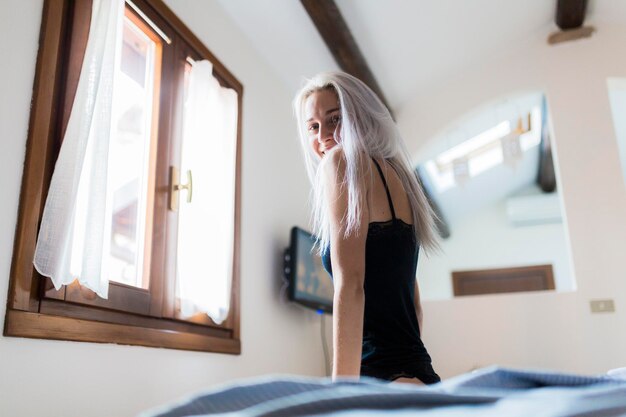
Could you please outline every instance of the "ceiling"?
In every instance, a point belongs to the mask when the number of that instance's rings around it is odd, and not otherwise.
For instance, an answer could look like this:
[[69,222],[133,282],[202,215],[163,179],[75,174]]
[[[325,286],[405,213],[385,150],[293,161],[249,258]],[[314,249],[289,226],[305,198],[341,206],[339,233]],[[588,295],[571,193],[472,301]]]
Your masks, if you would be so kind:
[[[505,52],[520,42],[547,36],[558,29],[554,21],[557,0],[409,0],[335,0],[362,53],[393,111],[398,113],[404,104],[429,85],[443,82],[457,74],[460,68],[467,68]],[[333,58],[299,0],[218,0],[224,9],[294,95],[305,78],[321,71],[339,69]],[[495,167],[471,180],[468,184],[434,196],[448,221],[454,224],[473,211],[519,193],[528,193],[537,178],[539,151],[534,147],[513,170],[506,166]],[[444,132],[445,139],[434,141],[440,149],[424,149],[422,153],[431,157],[445,150],[446,143],[465,141],[480,131],[472,132],[481,123],[487,126],[494,118],[494,113],[506,113],[506,102],[492,104],[492,109],[481,109],[450,128],[465,133],[465,137],[451,140],[454,133]],[[598,26],[597,22],[624,22],[626,18],[626,0],[589,0],[585,23]],[[535,101],[541,95],[531,95]]]
[[[504,0],[335,0],[354,37],[393,110],[397,111],[405,103],[427,85],[453,76],[458,70],[505,51],[517,42],[538,34],[545,36],[557,29],[554,20],[557,0],[526,0],[522,1]],[[217,0],[263,57],[294,94],[304,78],[325,70],[339,69],[300,2],[296,0]],[[592,24],[597,20],[623,22],[626,17],[626,0],[589,0],[586,23]]]

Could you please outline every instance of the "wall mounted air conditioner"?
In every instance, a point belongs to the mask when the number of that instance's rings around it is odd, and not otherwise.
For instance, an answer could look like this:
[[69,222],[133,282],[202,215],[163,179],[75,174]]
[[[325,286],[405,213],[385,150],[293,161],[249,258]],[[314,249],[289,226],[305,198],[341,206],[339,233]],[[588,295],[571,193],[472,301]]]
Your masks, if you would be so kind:
[[525,226],[552,223],[560,223],[562,220],[561,207],[558,193],[554,192],[553,193],[537,194],[512,197],[506,200],[506,210],[509,221],[515,226]]

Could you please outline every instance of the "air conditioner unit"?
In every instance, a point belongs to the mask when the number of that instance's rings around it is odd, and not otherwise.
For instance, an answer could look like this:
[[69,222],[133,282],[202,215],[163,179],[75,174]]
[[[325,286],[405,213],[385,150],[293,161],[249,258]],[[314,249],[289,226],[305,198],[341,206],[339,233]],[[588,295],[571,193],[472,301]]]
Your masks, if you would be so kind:
[[544,194],[537,194],[512,197],[506,200],[506,210],[509,221],[515,226],[525,226],[552,223],[560,223],[562,220],[561,207],[558,193],[546,193]]

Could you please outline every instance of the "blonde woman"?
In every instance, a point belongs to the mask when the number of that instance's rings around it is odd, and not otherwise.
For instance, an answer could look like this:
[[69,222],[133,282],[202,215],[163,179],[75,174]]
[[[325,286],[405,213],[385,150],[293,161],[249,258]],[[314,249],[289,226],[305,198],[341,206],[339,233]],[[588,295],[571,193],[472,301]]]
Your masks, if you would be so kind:
[[313,229],[324,266],[333,278],[335,290],[333,304],[333,378],[367,376],[391,381],[430,384],[441,380],[431,366],[431,359],[421,340],[422,312],[416,276],[417,260],[420,246],[429,251],[439,251],[434,214],[418,182],[403,142],[388,110],[371,90],[357,78],[341,72],[320,73],[308,81],[295,98],[294,105],[308,173],[313,186],[312,201]]

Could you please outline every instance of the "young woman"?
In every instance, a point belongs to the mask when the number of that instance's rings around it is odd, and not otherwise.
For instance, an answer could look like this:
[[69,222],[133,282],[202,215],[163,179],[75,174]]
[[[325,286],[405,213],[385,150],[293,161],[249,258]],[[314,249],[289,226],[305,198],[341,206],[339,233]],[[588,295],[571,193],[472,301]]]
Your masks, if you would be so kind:
[[307,82],[295,98],[294,105],[308,173],[313,186],[313,228],[324,265],[333,278],[335,290],[333,304],[333,378],[341,376],[368,376],[396,382],[434,383],[441,380],[431,366],[431,359],[420,338],[422,315],[416,272],[419,246],[429,251],[440,249],[437,238],[434,214],[418,182],[403,142],[387,108],[363,82],[343,72],[320,73]]

